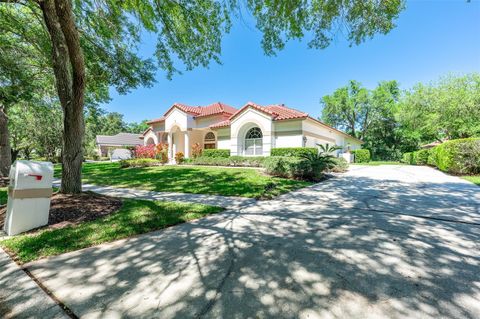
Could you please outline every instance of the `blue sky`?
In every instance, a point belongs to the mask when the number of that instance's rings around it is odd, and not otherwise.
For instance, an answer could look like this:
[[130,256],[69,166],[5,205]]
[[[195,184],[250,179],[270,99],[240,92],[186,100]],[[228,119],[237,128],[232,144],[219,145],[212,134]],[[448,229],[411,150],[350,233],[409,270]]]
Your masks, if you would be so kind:
[[[462,0],[436,1],[408,1],[406,9],[400,14],[396,28],[386,35],[378,35],[358,46],[351,47],[341,38],[324,50],[307,49],[307,40],[289,42],[286,47],[274,57],[265,56],[260,46],[261,34],[252,23],[235,22],[231,32],[224,37],[222,48],[222,65],[212,63],[208,69],[200,68],[176,76],[168,81],[162,71],[157,73],[157,82],[152,88],[139,88],[124,96],[112,91],[112,101],[104,106],[108,111],[121,112],[127,122],[160,117],[175,101],[191,105],[206,105],[213,102],[220,101],[238,108],[248,101],[264,104],[282,103],[309,113],[313,117],[321,113],[320,98],[347,84],[350,79],[359,80],[365,87],[372,88],[381,80],[398,80],[402,88],[408,88],[419,82],[429,82],[449,73],[460,74],[471,72],[480,72],[480,2],[475,0],[470,3]],[[145,55],[154,44],[154,38],[145,37],[142,51]]]

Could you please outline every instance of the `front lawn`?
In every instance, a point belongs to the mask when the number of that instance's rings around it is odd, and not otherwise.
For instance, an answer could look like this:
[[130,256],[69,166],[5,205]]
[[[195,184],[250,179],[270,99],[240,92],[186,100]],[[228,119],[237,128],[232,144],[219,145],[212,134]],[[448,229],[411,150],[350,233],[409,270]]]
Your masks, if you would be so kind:
[[0,205],[3,205],[7,203],[7,189],[6,187],[4,188],[0,188]]
[[475,184],[479,186],[480,186],[480,175],[476,175],[478,176],[462,176],[462,178]]
[[136,235],[160,229],[222,211],[224,208],[198,204],[170,202],[125,199],[121,209],[117,212],[99,219],[63,228],[45,229],[33,233],[20,235],[0,242],[0,246],[15,256],[18,261],[23,263],[49,256],[56,255]]
[[[236,168],[172,166],[162,166],[139,168],[120,168],[118,163],[83,163],[83,182],[92,184],[113,186],[127,188],[135,188],[163,192],[175,192],[201,194],[211,194],[227,196],[238,196],[254,198],[268,198],[313,184],[308,182],[268,176],[256,169]],[[56,166],[56,176],[60,177],[60,166]]]

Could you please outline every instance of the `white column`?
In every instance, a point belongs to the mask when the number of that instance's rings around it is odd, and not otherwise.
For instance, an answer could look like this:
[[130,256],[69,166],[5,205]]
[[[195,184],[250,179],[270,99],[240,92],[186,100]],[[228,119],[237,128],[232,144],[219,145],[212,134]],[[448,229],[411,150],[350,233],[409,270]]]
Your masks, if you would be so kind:
[[168,143],[168,158],[170,159],[173,157],[171,156],[173,147],[172,142],[172,135],[169,131],[168,135],[168,139],[167,137]]
[[189,131],[185,131],[184,138],[184,154],[185,158],[189,158],[190,156],[190,141],[189,137],[190,133]]

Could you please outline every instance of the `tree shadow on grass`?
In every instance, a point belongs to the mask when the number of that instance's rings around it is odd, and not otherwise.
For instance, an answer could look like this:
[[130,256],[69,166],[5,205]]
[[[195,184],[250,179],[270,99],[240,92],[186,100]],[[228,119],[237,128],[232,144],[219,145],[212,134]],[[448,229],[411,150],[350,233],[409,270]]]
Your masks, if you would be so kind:
[[261,202],[237,211],[227,212],[151,234],[60,256],[27,266],[33,273],[79,316],[103,317],[107,316],[177,318],[284,318],[347,317],[434,318],[442,317],[475,318],[480,317],[480,234],[478,193],[467,187],[447,183],[425,186],[399,183],[393,180],[380,181],[362,177],[352,179],[333,179],[304,191],[287,194],[275,201]]

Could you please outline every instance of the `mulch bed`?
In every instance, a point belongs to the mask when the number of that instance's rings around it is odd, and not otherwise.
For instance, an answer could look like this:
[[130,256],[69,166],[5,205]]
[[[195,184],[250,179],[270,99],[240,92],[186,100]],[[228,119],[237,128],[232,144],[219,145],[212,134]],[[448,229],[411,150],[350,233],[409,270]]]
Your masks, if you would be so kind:
[[[50,208],[48,225],[44,227],[53,228],[59,228],[84,222],[94,220],[113,213],[119,210],[122,205],[121,199],[102,195],[91,192],[85,192],[80,194],[70,195],[55,193],[53,194]],[[6,205],[0,208],[0,229],[2,229],[6,212]]]

